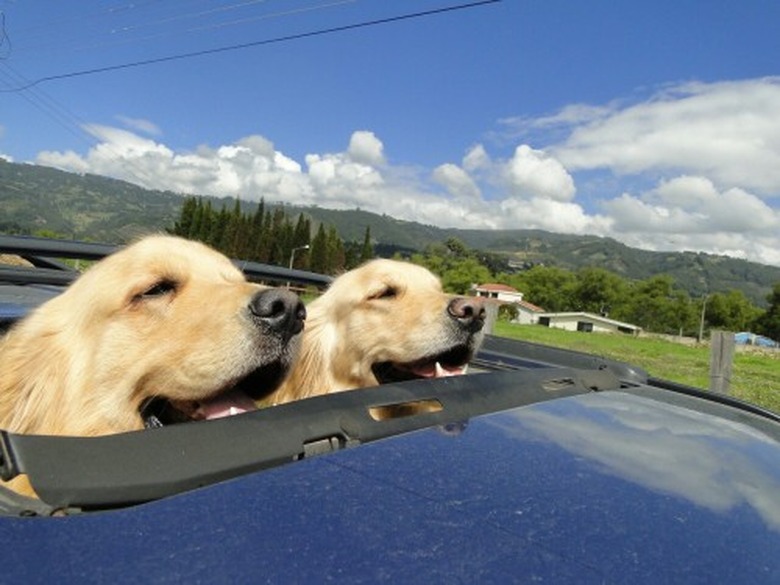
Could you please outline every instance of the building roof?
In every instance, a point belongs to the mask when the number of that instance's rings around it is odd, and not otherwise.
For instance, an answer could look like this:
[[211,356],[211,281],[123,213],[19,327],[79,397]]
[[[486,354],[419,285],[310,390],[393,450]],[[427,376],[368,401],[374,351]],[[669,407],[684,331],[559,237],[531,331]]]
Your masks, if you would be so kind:
[[518,290],[508,285],[497,283],[487,283],[485,284],[477,285],[476,290],[488,291],[497,292],[503,292],[518,293]]
[[604,323],[608,323],[619,327],[623,327],[635,330],[643,330],[640,326],[635,325],[619,321],[595,314],[584,312],[561,312],[557,313],[542,313],[539,317],[562,318],[569,318],[580,317],[589,319],[593,321],[598,321]]
[[525,309],[531,312],[540,313],[545,313],[545,310],[543,308],[526,301],[522,300],[515,303]]

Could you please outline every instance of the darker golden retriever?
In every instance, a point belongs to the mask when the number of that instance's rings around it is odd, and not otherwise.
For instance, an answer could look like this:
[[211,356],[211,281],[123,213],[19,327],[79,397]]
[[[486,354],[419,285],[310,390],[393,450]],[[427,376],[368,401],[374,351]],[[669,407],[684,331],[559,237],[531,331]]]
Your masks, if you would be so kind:
[[485,310],[482,298],[454,297],[443,292],[440,281],[425,268],[406,262],[382,259],[369,262],[338,277],[323,295],[310,303],[307,308],[308,317],[299,360],[279,389],[262,402],[268,406],[321,394],[376,385],[387,382],[462,374],[481,341]]
[[155,418],[176,413],[177,420],[207,419],[245,411],[254,407],[254,400],[275,389],[296,358],[306,311],[294,293],[247,282],[242,273],[225,257],[203,244],[163,235],[147,237],[95,264],[67,289],[13,326],[0,342],[0,428],[19,433],[90,436],[143,429],[143,411],[153,402],[157,407]]

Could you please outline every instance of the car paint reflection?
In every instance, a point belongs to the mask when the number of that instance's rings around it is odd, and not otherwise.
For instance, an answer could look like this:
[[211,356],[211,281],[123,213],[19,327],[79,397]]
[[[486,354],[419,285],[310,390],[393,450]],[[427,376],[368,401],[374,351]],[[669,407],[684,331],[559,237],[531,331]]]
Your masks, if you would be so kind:
[[[573,454],[594,462],[604,471],[652,490],[681,497],[716,512],[727,512],[743,504],[751,506],[772,530],[780,531],[780,447],[776,441],[747,425],[639,396],[622,393],[621,400],[614,399],[616,393],[586,395],[564,401],[553,401],[530,408],[512,411],[508,415],[521,421],[525,429],[530,429]],[[489,424],[498,424],[509,435],[518,433],[518,427],[496,419]]]

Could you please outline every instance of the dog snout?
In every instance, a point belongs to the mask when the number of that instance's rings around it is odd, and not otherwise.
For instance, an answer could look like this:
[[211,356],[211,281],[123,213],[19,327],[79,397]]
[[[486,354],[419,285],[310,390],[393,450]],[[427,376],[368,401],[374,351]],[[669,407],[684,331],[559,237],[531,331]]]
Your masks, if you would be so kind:
[[249,310],[256,320],[276,332],[294,335],[301,332],[304,326],[304,321],[306,317],[306,310],[304,305],[296,294],[284,289],[267,289],[254,294],[249,304]]
[[447,309],[450,316],[458,321],[462,327],[474,331],[479,331],[483,327],[486,315],[486,311],[483,300],[477,297],[457,297],[450,302]]

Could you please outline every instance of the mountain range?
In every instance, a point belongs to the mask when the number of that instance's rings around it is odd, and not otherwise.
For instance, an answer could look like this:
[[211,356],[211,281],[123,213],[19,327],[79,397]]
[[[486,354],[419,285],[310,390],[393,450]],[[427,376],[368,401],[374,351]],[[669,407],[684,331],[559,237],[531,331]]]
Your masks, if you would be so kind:
[[[730,257],[694,252],[660,252],[632,248],[610,238],[587,235],[568,235],[535,230],[478,230],[443,228],[402,220],[361,210],[336,210],[317,207],[292,207],[286,204],[285,209],[291,215],[303,213],[311,217],[314,224],[323,223],[335,226],[344,241],[362,241],[367,226],[379,251],[421,251],[430,245],[456,237],[470,248],[507,256],[513,266],[526,267],[538,264],[551,265],[573,270],[586,266],[602,267],[629,279],[643,279],[659,274],[668,274],[694,298],[708,293],[740,290],[757,306],[766,306],[766,298],[775,283],[780,282],[780,268]],[[69,173],[48,167],[8,162],[0,159],[0,232],[9,233],[43,232],[75,239],[123,243],[145,233],[166,230],[178,219],[184,196],[168,191],[149,190],[127,182],[94,175]],[[218,209],[223,205],[233,206],[234,198],[206,198]],[[256,203],[242,202],[242,208],[251,212]],[[281,205],[266,201],[267,208]]]

